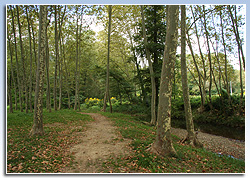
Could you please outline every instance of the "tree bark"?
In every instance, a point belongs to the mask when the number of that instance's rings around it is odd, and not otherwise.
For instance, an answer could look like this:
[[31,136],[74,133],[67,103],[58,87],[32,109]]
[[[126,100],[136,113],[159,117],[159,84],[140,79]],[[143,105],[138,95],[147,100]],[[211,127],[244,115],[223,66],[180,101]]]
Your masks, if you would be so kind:
[[39,41],[38,56],[39,54],[37,66],[36,81],[35,96],[35,100],[34,117],[33,126],[31,130],[30,135],[34,136],[37,135],[44,135],[43,122],[43,93],[44,79],[45,71],[46,51],[46,41],[47,13],[47,6],[42,5],[40,6],[39,21]]
[[205,108],[204,107],[205,103],[204,105],[205,101],[203,100],[205,99],[202,86],[202,75],[197,64],[194,52],[193,51],[190,39],[188,32],[187,33],[187,41],[192,57],[196,70],[198,74],[199,83],[198,84],[200,92],[201,100],[200,112],[203,112]]
[[167,30],[165,46],[163,62],[161,76],[160,91],[159,96],[158,115],[157,124],[158,122],[157,129],[157,134],[155,142],[151,146],[150,150],[155,153],[164,156],[175,156],[176,152],[174,148],[172,143],[171,132],[171,106],[172,88],[172,84],[174,73],[174,65],[176,57],[176,52],[178,40],[178,29],[179,9],[179,5],[170,5],[168,9],[169,13],[167,24]]
[[[79,42],[78,30],[79,26],[78,25],[79,17],[77,17],[77,22],[76,27],[77,25],[76,34],[76,64],[75,79],[75,99],[74,110],[77,110],[78,96],[78,82],[79,84],[78,79],[78,70],[79,52],[78,52],[79,50],[78,45],[79,47],[79,43],[78,40]],[[76,12],[77,14],[78,12],[78,6]]]
[[17,82],[19,95],[19,99],[20,111],[23,112],[22,103],[22,102],[23,86],[20,81],[20,72],[19,67],[18,56],[17,52],[18,54],[16,39],[16,35],[14,21],[14,12],[12,10],[12,6],[9,6],[10,8],[12,19],[12,29],[14,38],[15,50],[16,67],[17,77]]
[[186,128],[188,133],[186,139],[185,139],[190,145],[195,146],[201,147],[201,143],[199,142],[194,130],[194,125],[192,116],[192,112],[189,95],[189,91],[187,75],[186,56],[186,9],[185,5],[181,5],[181,66],[182,86],[184,103],[185,114],[186,124]]
[[[8,41],[8,45],[10,54],[11,64],[11,71],[10,78],[11,76],[10,83],[12,80],[13,84],[14,91],[15,97],[15,110],[17,110],[17,94],[16,85],[14,77],[13,61],[13,53],[11,45],[10,41],[11,43],[11,38],[8,36],[7,35]],[[13,108],[12,111],[13,113]],[[11,110],[10,111],[11,113]]]
[[148,43],[147,41],[145,25],[144,18],[143,5],[141,5],[141,9],[142,25],[143,36],[146,53],[146,57],[149,65],[150,74],[151,78],[151,89],[152,93],[151,100],[151,124],[155,125],[156,123],[156,90],[155,77],[152,63],[150,57],[150,52],[148,47]]
[[205,33],[208,53],[209,67],[209,74],[210,72],[209,79],[210,79],[209,84],[209,103],[208,103],[211,110],[213,109],[212,104],[211,90],[212,88],[212,79],[213,81],[212,73],[213,69],[212,71],[212,64],[211,55],[209,42],[209,38],[207,28],[207,26],[205,14],[205,5],[203,5],[203,16],[204,20],[203,24],[204,24]]
[[47,23],[46,26],[46,63],[45,61],[46,67],[47,83],[46,98],[46,107],[49,112],[51,112],[51,100],[50,91],[51,93],[50,88],[50,84],[49,69],[49,45],[48,38],[47,29],[49,25],[49,23]]
[[110,43],[111,27],[111,23],[112,11],[112,7],[110,4],[108,7],[109,20],[108,29],[108,48],[107,63],[107,67],[106,82],[106,91],[104,97],[104,104],[103,111],[106,112],[106,103],[107,99],[109,99],[110,105],[110,111],[112,114],[112,106],[110,98],[109,87],[109,69],[110,53]]
[[55,49],[56,55],[55,64],[55,68],[54,83],[54,110],[57,111],[57,74],[58,60],[59,56],[58,47],[58,39],[57,24],[57,5],[54,5],[55,13]]
[[230,88],[229,87],[228,73],[227,70],[227,53],[225,40],[224,35],[224,29],[222,19],[223,21],[221,9],[220,11],[220,21],[221,31],[222,41],[223,45],[225,62],[224,66],[225,70],[225,83],[227,92],[229,96],[229,103],[231,104]]
[[25,112],[28,113],[28,91],[27,84],[26,75],[25,60],[23,48],[22,36],[22,32],[20,20],[19,15],[19,5],[16,6],[17,10],[17,20],[18,22],[19,36],[20,47],[21,53],[22,66],[23,70],[23,83],[25,94]]
[[32,68],[33,70],[32,65],[32,42],[31,44],[32,40],[30,26],[30,18],[28,12],[28,6],[26,6],[26,11],[28,26],[29,40],[30,56],[30,68],[29,83],[30,83],[29,86],[29,104],[30,112],[33,112],[32,101]]

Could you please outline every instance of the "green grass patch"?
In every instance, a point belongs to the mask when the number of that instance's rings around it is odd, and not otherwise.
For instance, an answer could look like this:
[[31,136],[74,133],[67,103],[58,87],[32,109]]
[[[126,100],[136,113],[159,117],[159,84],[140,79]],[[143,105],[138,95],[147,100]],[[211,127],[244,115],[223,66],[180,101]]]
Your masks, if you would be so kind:
[[130,145],[133,153],[128,155],[117,157],[116,158],[112,157],[104,162],[103,163],[100,172],[131,173],[138,173],[142,172],[147,173],[245,173],[245,162],[241,160],[234,159],[226,156],[220,156],[212,152],[199,148],[194,148],[188,145],[184,145],[179,143],[180,139],[176,136],[172,136],[174,147],[177,153],[177,157],[163,157],[157,156],[147,151],[151,144],[155,140],[156,132],[155,127],[149,126],[141,122],[135,117],[129,115],[118,113],[107,113],[101,112],[101,114],[109,118],[113,121],[124,138],[132,139],[132,143]]
[[67,110],[53,111],[50,113],[45,110],[43,115],[45,136],[30,137],[29,133],[33,124],[33,113],[27,113],[16,112],[7,114],[7,173],[54,173],[59,172],[65,167],[73,163],[73,158],[69,152],[69,148],[74,144],[78,144],[81,140],[77,138],[76,132],[80,130],[84,130],[85,125],[86,121],[91,121],[92,119],[87,115],[80,114],[75,111],[71,110]]

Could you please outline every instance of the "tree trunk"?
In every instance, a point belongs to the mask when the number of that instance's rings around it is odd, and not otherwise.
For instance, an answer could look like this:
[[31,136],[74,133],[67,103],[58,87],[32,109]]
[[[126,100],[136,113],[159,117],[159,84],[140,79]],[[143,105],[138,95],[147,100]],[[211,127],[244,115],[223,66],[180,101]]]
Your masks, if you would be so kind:
[[[62,54],[62,40],[61,42],[62,36],[62,25],[64,18],[64,17],[66,10],[66,5],[64,8],[64,11],[61,17],[60,19],[59,17],[59,37],[60,51],[59,66],[59,105],[58,109],[60,110],[62,107],[62,70],[63,62],[62,57],[63,59]],[[60,18],[60,15],[59,16]]]
[[231,11],[231,7],[229,4],[227,7],[229,12],[230,18],[231,18],[233,31],[235,35],[237,44],[240,51],[238,52],[242,55],[241,56],[243,63],[243,67],[245,71],[245,58],[243,52],[241,40],[239,34],[237,20],[236,5],[233,6],[235,14],[235,19],[233,16],[232,9]]
[[32,40],[30,26],[30,20],[28,12],[28,6],[26,6],[26,11],[28,26],[29,40],[30,56],[30,68],[29,83],[30,83],[29,86],[29,104],[30,112],[33,112],[32,101],[32,68],[33,70],[32,65],[32,42],[31,44]]
[[58,39],[57,24],[57,5],[54,5],[55,13],[55,49],[56,55],[55,64],[55,68],[54,83],[54,110],[57,111],[57,72],[58,60],[59,56],[58,47]]
[[189,91],[187,75],[186,56],[186,9],[185,5],[181,5],[181,66],[182,86],[184,103],[185,114],[186,124],[186,128],[188,133],[186,139],[186,140],[190,145],[195,146],[201,147],[201,143],[199,142],[194,130],[194,125],[192,116],[192,112],[189,95]]
[[153,69],[153,66],[150,57],[150,51],[149,51],[147,39],[146,34],[145,24],[144,20],[143,5],[141,5],[141,9],[142,23],[142,27],[144,43],[146,52],[146,56],[149,66],[150,73],[151,79],[151,89],[152,93],[151,100],[151,124],[155,125],[156,123],[156,90],[155,77]]
[[[76,27],[77,25],[76,34],[76,64],[75,79],[75,99],[74,110],[77,110],[78,96],[78,62],[79,60],[78,61],[79,56],[79,52],[77,51],[79,51],[78,44],[79,46],[78,40],[79,42],[78,30],[79,26],[78,25],[79,17],[77,17],[77,22]],[[76,12],[77,14],[78,12],[78,6]]]
[[163,62],[161,76],[160,91],[159,96],[158,115],[157,124],[158,122],[157,129],[157,134],[155,142],[152,145],[150,150],[155,153],[164,156],[170,155],[171,156],[175,156],[176,152],[174,148],[172,143],[171,132],[171,106],[172,88],[172,84],[174,73],[174,66],[176,58],[176,52],[178,40],[178,29],[179,9],[179,5],[170,5],[168,9],[169,13],[167,24],[167,29],[165,46]]
[[37,66],[36,81],[35,96],[35,100],[34,117],[33,126],[31,130],[30,135],[34,136],[37,135],[44,135],[43,122],[43,93],[44,79],[45,71],[46,51],[46,41],[47,13],[47,6],[42,5],[40,6],[39,21],[39,43],[38,54],[39,54]]
[[107,67],[106,82],[106,91],[104,97],[104,104],[103,111],[106,112],[106,103],[108,97],[110,104],[110,111],[112,114],[112,104],[110,99],[109,88],[109,69],[110,53],[110,43],[111,27],[111,21],[112,11],[112,7],[110,4],[108,7],[109,20],[108,29],[108,48],[107,63]]
[[18,49],[17,51],[16,35],[14,21],[14,12],[12,10],[12,6],[9,6],[10,8],[12,19],[12,29],[14,38],[15,50],[16,67],[17,79],[17,83],[19,95],[19,99],[20,111],[23,112],[22,103],[22,102],[23,86],[20,81],[20,73],[19,69],[18,54],[17,55]]
[[203,112],[205,108],[204,107],[205,99],[202,86],[202,74],[201,74],[198,66],[196,60],[195,55],[193,51],[190,39],[188,32],[187,33],[187,41],[192,57],[193,61],[195,65],[196,71],[198,72],[198,76],[199,82],[198,84],[200,92],[201,100],[201,105],[199,109],[200,109],[200,112]]
[[[11,38],[8,36],[7,35],[8,41],[8,45],[10,54],[11,64],[11,71],[10,78],[11,76],[10,83],[12,80],[13,84],[14,91],[15,97],[15,110],[17,110],[17,98],[16,85],[14,77],[13,61],[13,53],[11,45],[10,41],[11,43]],[[13,113],[13,108],[12,111]],[[11,110],[10,111],[11,113]]]
[[225,40],[224,35],[224,29],[222,19],[222,13],[220,9],[220,20],[221,32],[223,47],[224,51],[225,63],[224,67],[225,65],[224,69],[225,67],[225,83],[227,92],[229,96],[229,102],[231,105],[231,99],[230,92],[229,83],[227,69],[227,53]]
[[212,83],[213,79],[212,74],[212,70],[213,72],[212,67],[211,53],[210,51],[209,38],[207,28],[207,26],[205,14],[205,5],[203,5],[203,16],[204,20],[203,24],[204,24],[205,33],[208,53],[209,67],[209,73],[210,71],[209,80],[210,78],[209,85],[209,103],[208,103],[211,110],[213,109],[212,104],[212,99],[211,95]]
[[25,60],[23,48],[22,35],[21,25],[19,17],[19,7],[17,4],[16,8],[17,6],[17,19],[18,23],[19,35],[20,48],[21,52],[21,56],[23,71],[23,83],[25,94],[25,112],[28,113],[28,91],[27,84],[26,75]]
[[47,28],[49,25],[49,23],[47,23],[46,26],[46,63],[45,61],[46,67],[47,83],[46,98],[46,106],[48,111],[51,112],[51,103],[50,88],[50,84],[49,69],[49,44],[48,39]]

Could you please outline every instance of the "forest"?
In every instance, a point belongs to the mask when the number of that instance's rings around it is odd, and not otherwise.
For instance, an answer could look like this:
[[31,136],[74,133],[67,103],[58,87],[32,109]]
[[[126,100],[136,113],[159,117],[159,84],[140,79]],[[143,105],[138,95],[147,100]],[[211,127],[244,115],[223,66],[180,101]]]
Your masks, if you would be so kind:
[[6,115],[6,141],[7,145],[6,160],[6,173],[140,173],[245,173],[245,38],[246,34],[245,23],[246,9],[245,5],[6,5],[6,12]]

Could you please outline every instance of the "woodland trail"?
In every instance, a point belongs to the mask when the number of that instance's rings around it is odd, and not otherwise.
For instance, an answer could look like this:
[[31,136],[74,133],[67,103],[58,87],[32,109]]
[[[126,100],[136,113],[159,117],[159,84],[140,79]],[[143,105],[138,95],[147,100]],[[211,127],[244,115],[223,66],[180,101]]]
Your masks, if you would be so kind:
[[[111,156],[118,156],[122,154],[125,154],[129,152],[129,148],[128,146],[131,141],[132,140],[124,139],[120,136],[116,130],[116,128],[108,118],[102,115],[95,113],[80,113],[85,114],[92,116],[91,117],[95,120],[88,123],[87,126],[88,127],[86,132],[81,132],[80,137],[81,135],[81,143],[76,145],[72,147],[70,151],[74,155],[76,163],[71,167],[62,171],[65,173],[96,173],[98,170],[95,164],[101,164],[104,160],[109,158]],[[124,141],[120,141],[121,137]]]

